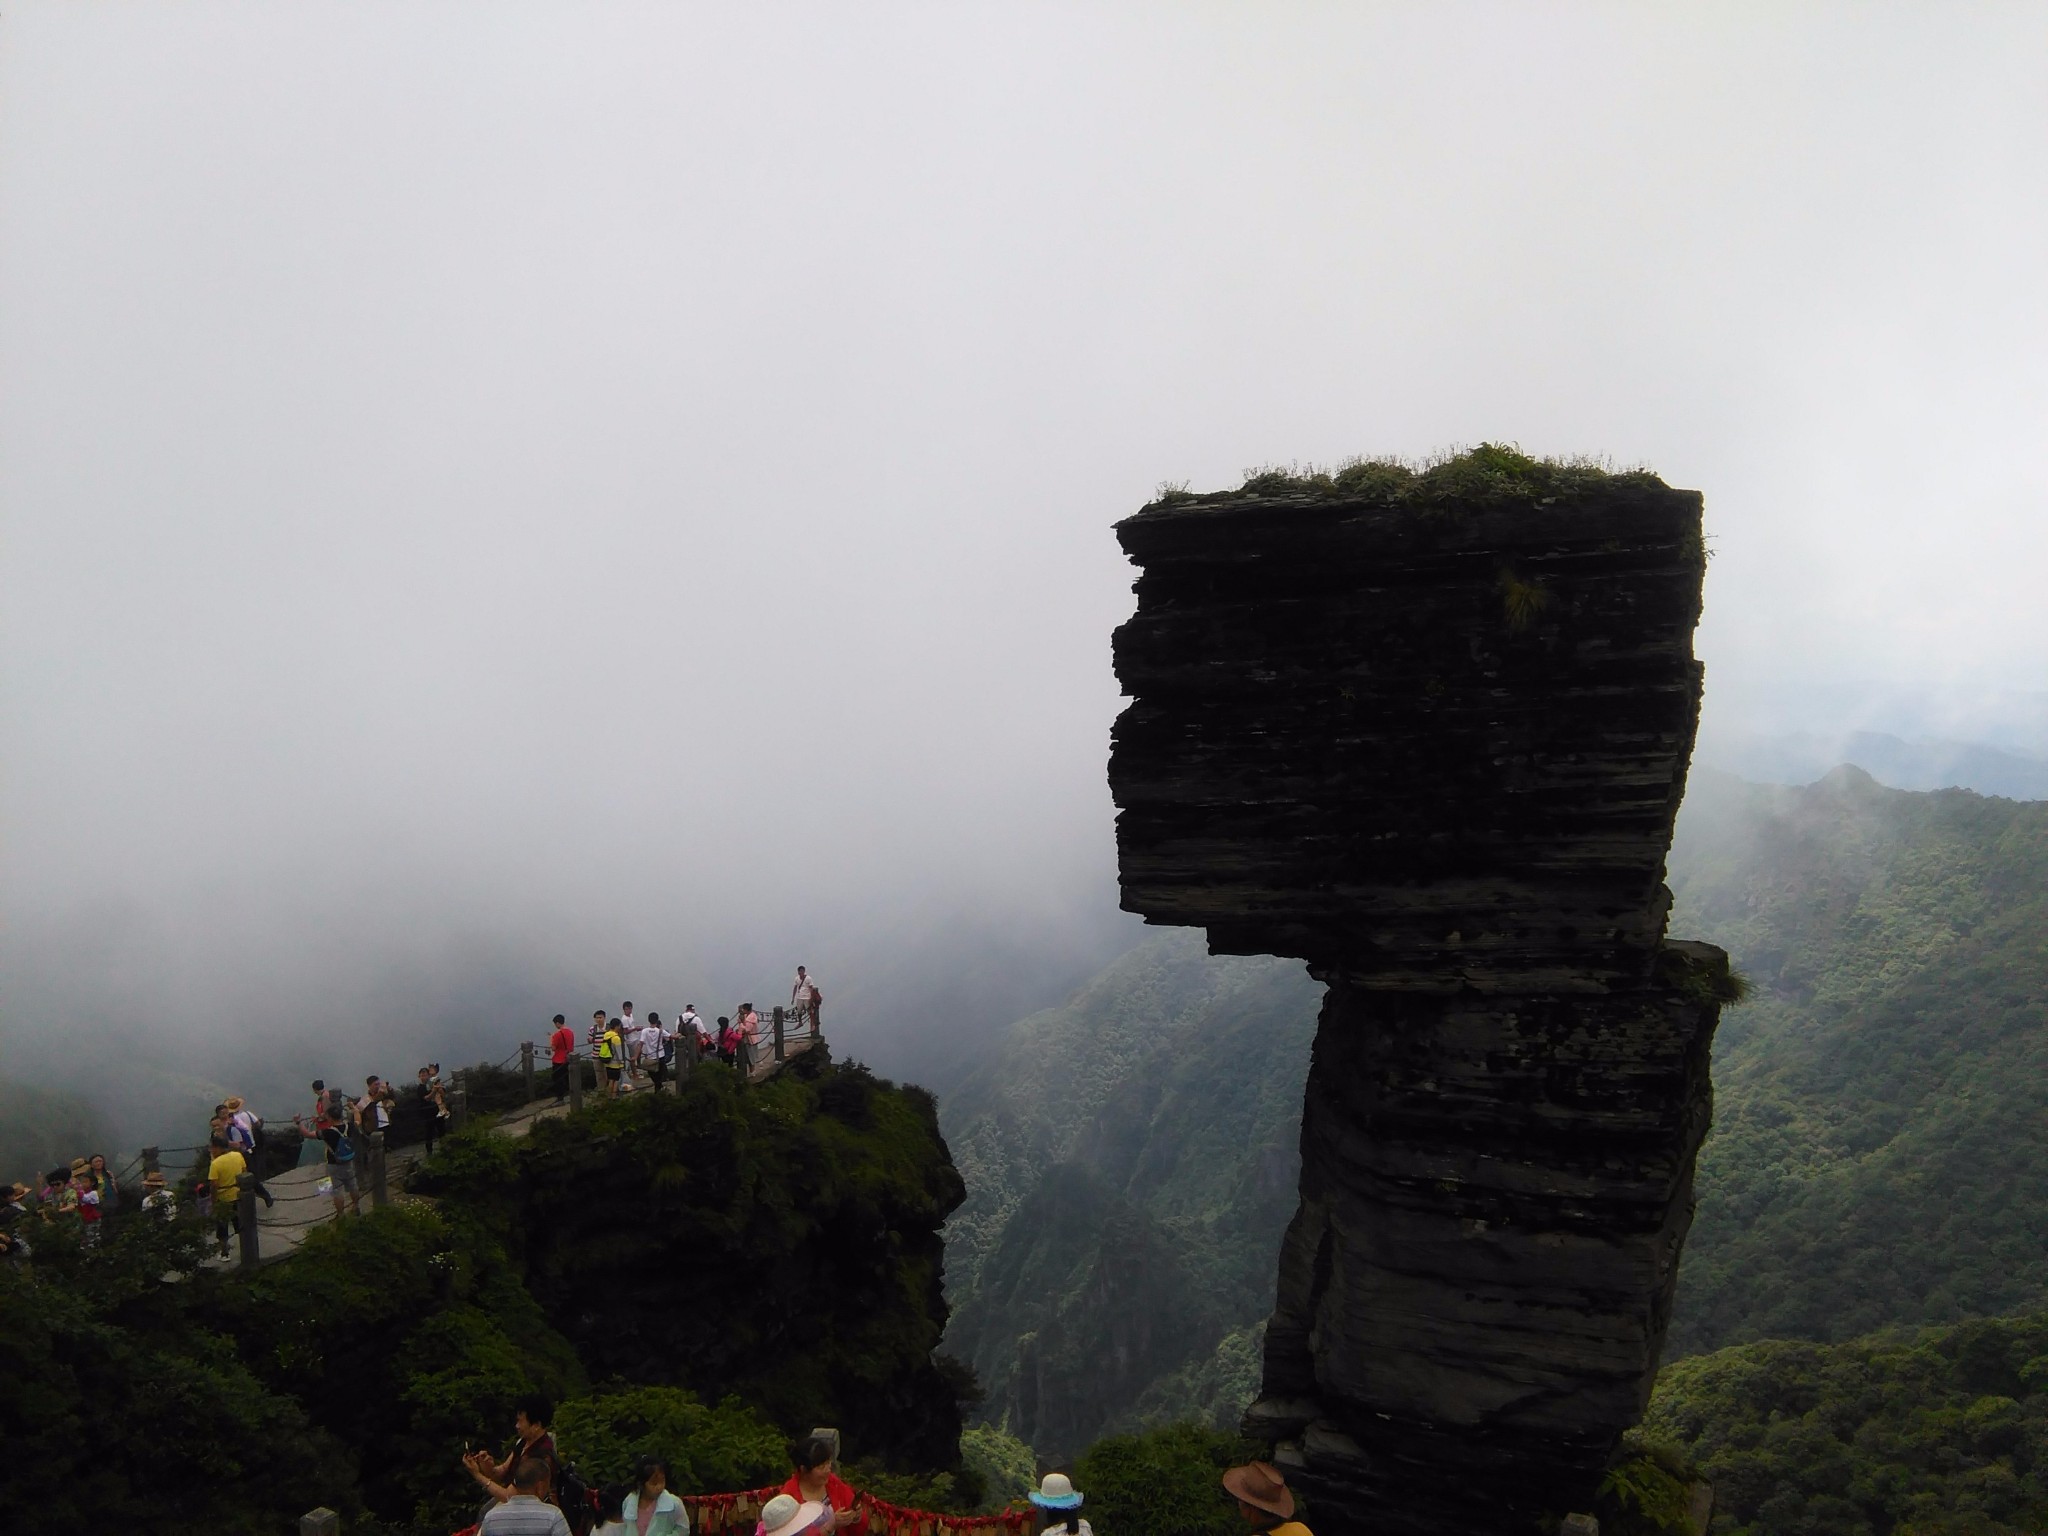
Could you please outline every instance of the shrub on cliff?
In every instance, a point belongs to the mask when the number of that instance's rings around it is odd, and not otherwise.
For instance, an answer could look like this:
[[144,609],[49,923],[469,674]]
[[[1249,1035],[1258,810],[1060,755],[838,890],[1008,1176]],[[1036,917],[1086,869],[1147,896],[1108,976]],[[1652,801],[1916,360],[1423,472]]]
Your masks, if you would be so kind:
[[983,1490],[982,1508],[995,1511],[1023,1503],[1028,1493],[1038,1486],[1037,1459],[1033,1447],[1002,1429],[985,1425],[973,1425],[963,1431],[960,1442],[963,1466],[980,1478]]
[[7,1447],[7,1469],[0,1481],[0,1531],[148,1531],[166,1536],[235,1536],[283,1530],[305,1510],[324,1503],[352,1516],[361,1508],[347,1451],[313,1426],[298,1402],[269,1388],[245,1367],[229,1339],[209,1330],[198,1316],[223,1279],[198,1267],[203,1245],[196,1219],[173,1224],[135,1219],[103,1224],[101,1244],[89,1252],[36,1223],[29,1232],[37,1250],[31,1267],[0,1266],[0,1435]]
[[945,1321],[940,1226],[964,1193],[938,1129],[930,1096],[883,1082],[855,1064],[792,1072],[749,1086],[717,1063],[698,1067],[676,1096],[639,1094],[540,1124],[519,1141],[469,1133],[452,1139],[421,1182],[457,1220],[507,1243],[547,1321],[569,1339],[592,1375],[638,1385],[683,1387],[711,1400],[735,1393],[787,1434],[830,1422],[843,1426],[849,1456],[879,1456],[900,1470],[948,1470],[957,1465],[959,1417],[954,1388],[932,1359]]
[[271,1389],[297,1398],[311,1419],[356,1450],[366,1500],[381,1517],[463,1525],[475,1503],[474,1488],[458,1465],[465,1443],[508,1441],[514,1399],[536,1390],[558,1400],[583,1386],[583,1372],[567,1342],[550,1328],[501,1249],[475,1227],[465,1230],[423,1204],[400,1204],[312,1231],[293,1258],[219,1291],[214,1321],[239,1343],[243,1357]]
[[680,1494],[741,1491],[778,1483],[788,1476],[787,1436],[737,1399],[729,1396],[713,1408],[688,1391],[667,1387],[614,1388],[562,1405],[553,1426],[559,1453],[593,1483],[627,1481],[638,1456],[659,1455],[669,1466],[669,1486]]
[[1190,1423],[1178,1423],[1136,1435],[1107,1437],[1092,1444],[1077,1460],[1073,1474],[1075,1485],[1083,1492],[1092,1527],[1121,1536],[1242,1536],[1245,1527],[1234,1502],[1223,1492],[1220,1479],[1224,1470],[1264,1454],[1237,1436]]

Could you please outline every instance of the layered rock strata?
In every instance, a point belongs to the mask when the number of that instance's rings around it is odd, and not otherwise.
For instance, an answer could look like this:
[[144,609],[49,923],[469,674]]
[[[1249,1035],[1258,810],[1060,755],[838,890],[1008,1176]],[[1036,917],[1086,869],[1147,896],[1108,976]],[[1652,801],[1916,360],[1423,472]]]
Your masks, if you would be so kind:
[[1283,1247],[1261,1399],[1246,1420],[1313,1500],[1318,1532],[1525,1532],[1586,1503],[1622,1432],[1641,1415],[1654,1376],[1691,1204],[1693,1161],[1709,1120],[1708,1046],[1729,984],[1725,956],[1707,946],[1666,943],[1663,868],[1693,740],[1702,675],[1691,653],[1704,563],[1700,498],[1647,477],[1549,473],[1524,461],[1521,478],[1454,485],[1387,474],[1362,485],[1258,481],[1239,493],[1164,499],[1117,526],[1140,572],[1137,613],[1115,636],[1116,671],[1133,701],[1115,726],[1111,763],[1124,904],[1153,922],[1204,926],[1214,951],[1298,956],[1328,986],[1307,1086],[1300,1204]]

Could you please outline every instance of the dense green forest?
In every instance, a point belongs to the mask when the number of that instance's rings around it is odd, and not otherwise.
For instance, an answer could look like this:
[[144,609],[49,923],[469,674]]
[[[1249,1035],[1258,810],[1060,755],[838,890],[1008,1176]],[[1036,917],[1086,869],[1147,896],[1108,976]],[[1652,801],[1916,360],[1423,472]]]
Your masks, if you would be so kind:
[[642,1095],[541,1124],[517,1141],[480,1127],[448,1141],[416,1185],[425,1196],[314,1231],[297,1254],[247,1277],[203,1269],[197,1220],[165,1224],[129,1211],[86,1249],[71,1217],[29,1223],[33,1257],[0,1265],[0,1433],[10,1444],[10,1474],[0,1481],[0,1529],[274,1533],[322,1502],[344,1512],[349,1530],[444,1534],[473,1518],[475,1491],[457,1462],[466,1442],[505,1443],[515,1397],[537,1390],[557,1400],[561,1449],[594,1478],[619,1478],[641,1449],[667,1453],[684,1492],[755,1486],[782,1472],[785,1437],[823,1422],[842,1426],[849,1454],[896,1491],[972,1503],[981,1491],[959,1464],[960,1405],[972,1384],[933,1355],[943,1325],[939,1227],[961,1195],[927,1094],[880,1081],[856,1066],[796,1069],[751,1088],[714,1063],[695,1074],[678,1097]]
[[[1298,1112],[1320,989],[1291,961],[1209,958],[1195,933],[1148,937],[1065,1005],[1016,1023],[943,1106],[862,1070],[800,1068],[754,1090],[713,1066],[677,1097],[601,1104],[514,1141],[476,1132],[451,1140],[401,1206],[315,1234],[298,1257],[246,1279],[202,1270],[193,1228],[116,1224],[96,1253],[45,1241],[28,1267],[0,1265],[0,1420],[18,1470],[0,1485],[0,1527],[273,1531],[316,1502],[343,1509],[354,1531],[441,1532],[465,1522],[470,1493],[453,1460],[467,1438],[502,1438],[514,1395],[536,1389],[557,1397],[563,1448],[607,1476],[645,1448],[669,1454],[685,1489],[758,1482],[776,1469],[784,1432],[838,1421],[873,1487],[932,1508],[1019,1493],[1037,1456],[1078,1462],[1127,1536],[1216,1524],[1212,1483],[1255,1382],[1279,1234],[1294,1209]],[[1696,775],[1671,858],[1675,933],[1722,942],[1751,982],[1750,1001],[1725,1015],[1715,1058],[1717,1104],[1667,1357],[1637,1470],[1694,1466],[1717,1484],[1717,1530],[1767,1536],[2041,1531],[2048,1435],[2048,805],[1885,790],[1851,769],[1799,790]],[[11,1096],[23,1148],[69,1121],[64,1103]],[[1618,1493],[1616,1529],[1651,1529]]]
[[1644,1434],[1677,1447],[1715,1485],[1715,1536],[2031,1536],[2048,1528],[2048,1312],[2018,1318],[1977,1320],[1937,1329],[1899,1330],[1833,1346],[1794,1341],[1755,1343],[1677,1362],[1662,1373]]
[[1759,787],[1713,774],[1696,777],[1671,858],[1675,931],[1723,944],[1751,983],[1750,1001],[1725,1015],[1715,1052],[1716,1124],[1701,1159],[1698,1215],[1684,1255],[1670,1356],[1761,1338],[1841,1340],[1891,1325],[1953,1321],[2048,1304],[2048,803],[1994,800],[1956,789],[1923,794],[1887,789],[1850,767],[1806,788]]
[[[1750,1001],[1725,1013],[1715,1051],[1716,1124],[1704,1150],[1667,1360],[1750,1339],[1846,1340],[1887,1326],[1953,1322],[2048,1304],[2048,802],[1889,790],[1850,768],[1801,789],[1695,774],[1670,861],[1674,934],[1722,943],[1751,983]],[[1207,957],[1197,934],[1162,934],[1125,957],[1067,1005],[1014,1025],[995,1059],[944,1106],[944,1125],[970,1190],[948,1233],[948,1284],[956,1309],[948,1344],[973,1361],[990,1390],[980,1414],[1062,1455],[1099,1436],[1183,1416],[1229,1430],[1258,1382],[1258,1326],[1270,1304],[1274,1243],[1292,1208],[1299,1101],[1320,990],[1293,964]],[[1130,1333],[1132,1315],[1172,1308],[1176,1327]],[[1129,1363],[1121,1372],[1084,1367],[1106,1357]]]
[[1103,1433],[1187,1416],[1233,1426],[1258,1376],[1257,1334],[1273,1304],[1273,1256],[1295,1203],[1299,1109],[1320,989],[1294,961],[1208,958],[1199,935],[1173,931],[1149,938],[1065,1004],[1016,1024],[987,1063],[945,1102],[944,1125],[969,1196],[947,1229],[947,1288],[955,1310],[946,1347],[972,1363],[987,1392],[982,1411],[1051,1457],[1071,1456]]

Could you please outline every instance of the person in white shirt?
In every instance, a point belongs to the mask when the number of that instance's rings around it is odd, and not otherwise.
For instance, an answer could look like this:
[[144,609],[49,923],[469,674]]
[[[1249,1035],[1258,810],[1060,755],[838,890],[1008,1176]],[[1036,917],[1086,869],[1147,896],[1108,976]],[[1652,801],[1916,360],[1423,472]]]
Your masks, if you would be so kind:
[[695,1010],[694,1003],[686,1004],[678,1020],[679,1030],[683,1036],[683,1046],[700,1058],[711,1044],[709,1028]]
[[803,965],[797,965],[791,997],[793,1020],[801,1028],[807,1018],[813,1033],[820,1032],[819,1013],[822,996],[814,977],[809,974]]

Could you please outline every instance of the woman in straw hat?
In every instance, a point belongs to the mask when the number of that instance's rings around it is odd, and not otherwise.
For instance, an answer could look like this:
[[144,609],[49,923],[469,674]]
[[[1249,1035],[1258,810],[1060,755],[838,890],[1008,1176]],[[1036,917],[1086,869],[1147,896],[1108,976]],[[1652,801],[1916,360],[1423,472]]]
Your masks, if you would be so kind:
[[1296,1509],[1295,1499],[1278,1469],[1267,1462],[1255,1462],[1227,1470],[1222,1477],[1223,1488],[1236,1500],[1241,1515],[1252,1529],[1275,1536],[1312,1536],[1307,1526],[1293,1519]]
[[152,1169],[144,1174],[143,1185],[144,1192],[140,1208],[144,1213],[161,1212],[163,1219],[170,1220],[176,1218],[176,1204],[165,1177],[160,1171]]
[[1064,1473],[1053,1472],[1045,1475],[1038,1490],[1030,1492],[1027,1497],[1041,1512],[1040,1531],[1062,1530],[1069,1536],[1093,1536],[1089,1522],[1077,1514],[1084,1496],[1074,1488],[1069,1477]]

